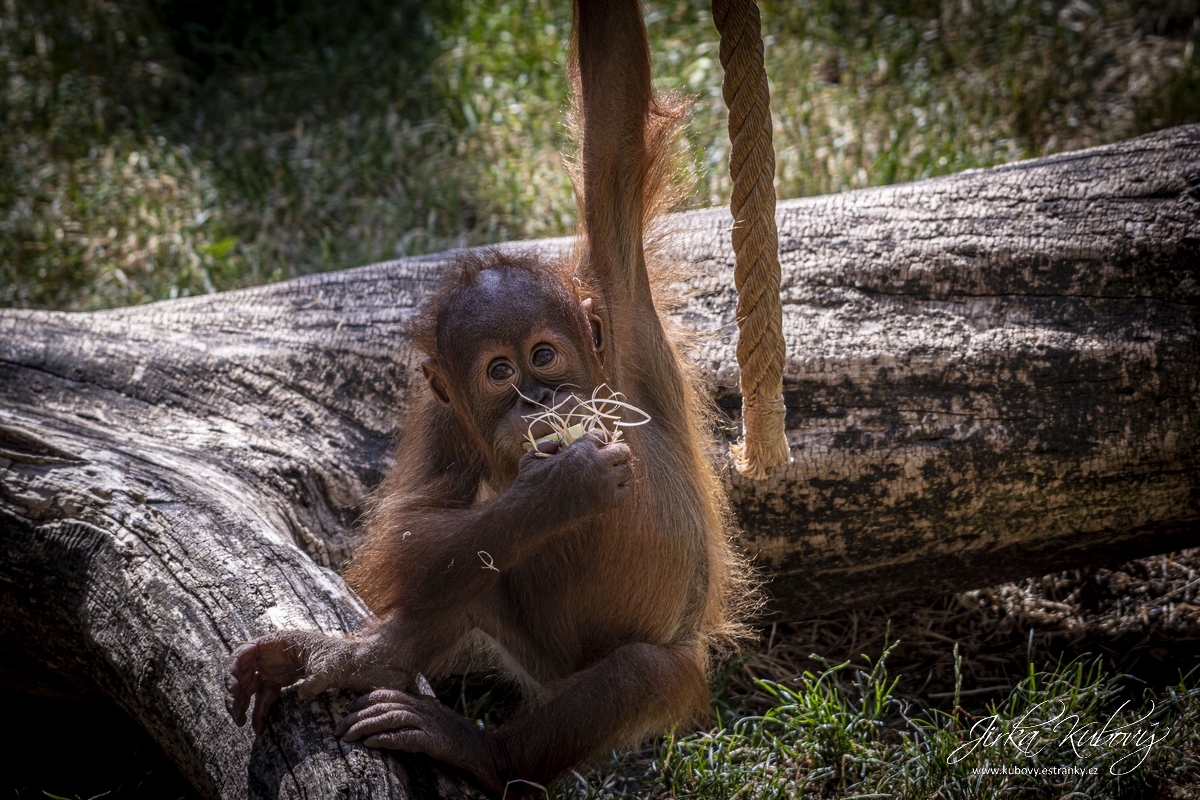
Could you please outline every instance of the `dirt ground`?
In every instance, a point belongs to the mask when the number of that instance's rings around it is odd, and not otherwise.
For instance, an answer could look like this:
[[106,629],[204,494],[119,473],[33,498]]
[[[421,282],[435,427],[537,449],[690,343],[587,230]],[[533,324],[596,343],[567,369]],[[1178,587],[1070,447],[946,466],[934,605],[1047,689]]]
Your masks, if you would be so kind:
[[1030,661],[1043,670],[1081,656],[1100,657],[1109,673],[1128,673],[1154,689],[1176,684],[1200,665],[1200,548],[1133,560],[1111,569],[1095,568],[1068,571],[920,602],[847,612],[766,626],[759,651],[752,656],[735,682],[749,692],[754,676],[783,681],[805,671],[820,671],[824,665],[813,653],[832,663],[866,664],[863,654],[877,660],[887,644],[899,642],[886,661],[891,675],[901,677],[899,691],[937,701],[952,697],[955,686],[954,646],[957,642],[962,659],[962,698],[975,698],[974,706],[1003,696],[1026,674]]

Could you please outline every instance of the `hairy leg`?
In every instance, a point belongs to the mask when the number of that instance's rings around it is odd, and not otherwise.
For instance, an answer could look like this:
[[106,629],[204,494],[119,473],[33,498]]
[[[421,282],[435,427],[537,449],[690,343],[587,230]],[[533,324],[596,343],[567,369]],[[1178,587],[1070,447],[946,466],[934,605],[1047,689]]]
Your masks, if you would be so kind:
[[334,731],[348,741],[362,740],[367,746],[423,753],[471,773],[491,794],[517,797],[547,783],[569,767],[616,745],[697,715],[707,705],[707,685],[695,646],[659,646],[639,643],[619,647],[599,662],[552,686],[550,700],[494,733],[485,732],[433,699],[393,690],[375,691],[359,699]]

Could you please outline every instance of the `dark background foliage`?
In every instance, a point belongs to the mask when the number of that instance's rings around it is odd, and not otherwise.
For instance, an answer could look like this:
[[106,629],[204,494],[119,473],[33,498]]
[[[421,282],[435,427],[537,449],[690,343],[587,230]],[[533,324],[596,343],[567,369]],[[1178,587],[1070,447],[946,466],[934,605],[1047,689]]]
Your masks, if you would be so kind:
[[[224,289],[467,244],[571,232],[575,211],[559,154],[570,147],[562,122],[568,90],[562,72],[569,32],[570,3],[545,0],[499,2],[263,0],[211,3],[196,0],[6,0],[0,20],[0,305],[88,310]],[[817,0],[763,4],[763,22],[776,116],[779,194],[785,198],[902,181],[1111,141],[1200,118],[1196,0],[1051,3],[1040,0],[918,0],[895,4]],[[692,184],[687,206],[728,201],[727,150],[715,33],[704,1],[647,4],[659,85],[695,96],[695,112],[682,145]]]

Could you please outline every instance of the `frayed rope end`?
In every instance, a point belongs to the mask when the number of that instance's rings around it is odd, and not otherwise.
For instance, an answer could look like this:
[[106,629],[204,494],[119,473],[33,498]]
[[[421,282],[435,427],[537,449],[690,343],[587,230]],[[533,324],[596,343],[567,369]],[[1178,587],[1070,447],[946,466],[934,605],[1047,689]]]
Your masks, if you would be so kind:
[[739,473],[751,479],[762,480],[768,477],[777,466],[792,462],[785,432],[785,422],[786,408],[782,396],[763,398],[755,393],[743,398],[743,439],[730,447],[732,458]]

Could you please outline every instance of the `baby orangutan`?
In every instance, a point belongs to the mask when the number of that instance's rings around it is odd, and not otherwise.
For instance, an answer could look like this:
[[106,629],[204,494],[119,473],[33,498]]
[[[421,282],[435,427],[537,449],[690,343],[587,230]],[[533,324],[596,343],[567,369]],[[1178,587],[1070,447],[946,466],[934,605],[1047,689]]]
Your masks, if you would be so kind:
[[[577,0],[571,68],[583,127],[580,198],[585,240],[572,265],[495,252],[464,255],[455,276],[425,305],[411,327],[429,389],[404,427],[395,462],[380,486],[364,540],[345,577],[375,614],[373,627],[360,638],[334,638],[311,632],[281,631],[242,646],[233,654],[227,677],[229,711],[240,726],[254,697],[253,724],[257,732],[281,688],[299,681],[302,698],[336,687],[365,692],[336,730],[346,741],[425,754],[471,773],[489,793],[519,795],[600,753],[705,713],[708,701],[706,673],[712,641],[728,630],[727,601],[740,573],[726,536],[725,500],[703,443],[711,437],[705,409],[674,335],[657,313],[642,241],[646,224],[662,203],[668,170],[661,164],[682,112],[652,94],[648,39],[638,0]],[[525,709],[506,725],[486,731],[415,689],[416,675],[443,673],[467,647],[489,649],[523,688]],[[566,446],[546,441],[527,454],[523,447],[531,417],[551,405],[567,412],[604,385],[650,416],[649,423],[627,428],[619,439],[592,432]],[[551,432],[546,422],[533,422],[534,438]]]

